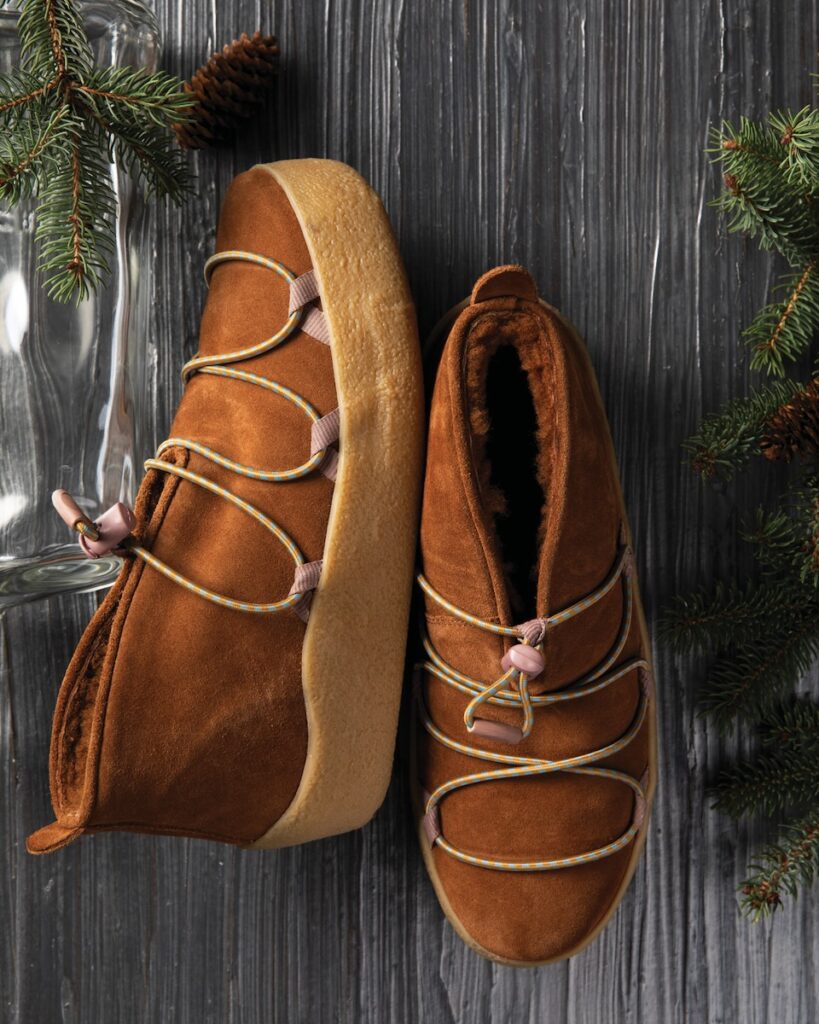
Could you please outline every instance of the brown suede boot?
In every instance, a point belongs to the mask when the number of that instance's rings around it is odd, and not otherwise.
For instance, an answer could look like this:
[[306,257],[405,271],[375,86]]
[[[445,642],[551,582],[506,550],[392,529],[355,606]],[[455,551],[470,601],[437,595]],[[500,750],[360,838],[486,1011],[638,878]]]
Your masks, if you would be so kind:
[[85,832],[121,830],[192,836],[264,847],[284,846],[352,829],[368,821],[383,799],[391,771],[416,536],[423,414],[415,316],[396,245],[379,199],[352,169],[330,161],[304,160],[258,166],[234,179],[224,201],[197,356],[185,368],[186,389],[168,440],[148,464],[134,514],[119,505],[93,523],[64,491],[54,501],[92,556],[122,546],[125,567],[84,634],[62,684],[54,720],[49,774],[56,822],[30,836],[29,851],[39,854],[63,846]]
[[656,772],[655,714],[648,641],[631,555],[631,543],[612,445],[594,374],[582,341],[557,312],[541,302],[527,271],[510,265],[488,272],[476,283],[471,299],[452,313],[432,399],[421,529],[426,654],[417,674],[412,779],[420,843],[440,903],[460,936],[481,955],[510,965],[537,965],[574,955],[601,930],[622,897],[643,847]]

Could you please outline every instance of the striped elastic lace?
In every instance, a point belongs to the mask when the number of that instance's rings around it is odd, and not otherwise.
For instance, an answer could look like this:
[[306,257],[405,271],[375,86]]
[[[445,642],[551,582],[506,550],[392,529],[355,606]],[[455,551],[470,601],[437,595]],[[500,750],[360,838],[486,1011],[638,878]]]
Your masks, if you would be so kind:
[[[333,445],[339,438],[340,419],[338,408],[323,417],[304,397],[277,381],[229,365],[276,349],[299,328],[322,343],[330,344],[329,328],[323,312],[312,303],[319,298],[317,278],[312,270],[297,277],[279,261],[250,252],[231,250],[213,254],[204,267],[207,282],[214,267],[229,261],[242,261],[268,268],[288,282],[290,289],[289,315],[283,326],[266,340],[230,352],[213,355],[197,355],[183,367],[182,376],[185,383],[196,373],[257,386],[282,398],[301,410],[312,423],[310,455],[298,466],[287,470],[263,469],[242,464],[189,437],[170,437],[159,446],[155,457],[145,461],[145,469],[171,474],[222,498],[264,526],[285,548],[295,564],[294,580],[289,595],[279,600],[260,603],[245,601],[219,594],[186,578],[129,536],[134,516],[122,503],[112,508],[93,524],[65,491],[56,491],[53,497],[58,512],[79,535],[85,551],[91,558],[115,549],[133,554],[174,582],[218,605],[246,612],[275,613],[291,608],[306,620],[312,595],[318,583],[322,561],[307,562],[298,545],[286,531],[263,512],[211,479],[161,458],[169,449],[181,447],[241,476],[262,481],[295,481],[317,470],[334,480],[338,455]],[[114,525],[105,533],[109,515]]]
[[[416,691],[420,719],[428,735],[444,746],[459,753],[502,767],[479,771],[446,781],[429,794],[424,793],[424,828],[429,841],[460,861],[489,869],[519,872],[545,871],[565,868],[605,858],[628,845],[640,830],[646,808],[646,780],[636,780],[624,772],[594,765],[624,749],[637,735],[647,716],[652,674],[648,661],[639,656],[614,667],[627,642],[633,618],[634,590],[631,549],[624,543],[606,580],[591,595],[546,618],[511,627],[507,627],[476,617],[447,601],[421,573],[416,579],[425,594],[435,603],[459,619],[484,630],[541,650],[546,633],[600,600],[622,579],[624,612],[616,642],[596,668],[563,690],[530,695],[528,674],[511,666],[496,681],[486,684],[454,669],[438,654],[426,633],[422,641],[427,658],[416,667],[471,698],[463,715],[468,732],[480,734],[478,711],[484,703],[522,710],[523,722],[518,738],[528,737],[532,729],[535,709],[578,699],[602,690],[636,669],[640,675],[640,704],[630,727],[619,739],[593,751],[557,760],[498,753],[462,743],[444,732],[432,721],[418,684]],[[630,825],[616,840],[581,854],[549,860],[527,861],[504,860],[477,856],[459,849],[447,841],[441,831],[439,806],[444,797],[463,787],[494,781],[549,774],[559,772],[604,778],[624,784],[634,793],[634,809]]]

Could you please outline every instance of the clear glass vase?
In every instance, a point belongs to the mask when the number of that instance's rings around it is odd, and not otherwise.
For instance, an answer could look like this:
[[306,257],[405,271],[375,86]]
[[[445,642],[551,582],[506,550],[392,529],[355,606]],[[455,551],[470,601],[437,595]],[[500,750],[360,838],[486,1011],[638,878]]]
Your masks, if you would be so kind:
[[[140,432],[139,398],[145,394],[148,350],[142,328],[149,320],[153,252],[148,210],[132,180],[112,164],[109,174],[117,198],[114,251],[110,260],[111,272],[96,293],[82,303],[58,304],[48,299],[36,267],[34,203],[0,210],[0,608],[65,591],[89,591],[112,584],[120,564],[114,556],[91,561],[84,557],[51,507],[50,494],[57,487],[68,489],[91,519],[117,501],[132,502],[144,445]],[[136,0],[79,3],[98,64],[154,67],[158,58],[158,31],[152,12]],[[15,13],[3,9],[0,13],[0,71],[7,72],[20,63]]]

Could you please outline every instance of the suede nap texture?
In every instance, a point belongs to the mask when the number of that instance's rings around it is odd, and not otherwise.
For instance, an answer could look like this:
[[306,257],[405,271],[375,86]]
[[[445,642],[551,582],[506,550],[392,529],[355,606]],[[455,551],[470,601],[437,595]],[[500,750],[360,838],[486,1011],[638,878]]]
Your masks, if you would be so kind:
[[[130,559],[86,630],[63,681],[55,713],[50,760],[51,793],[57,822],[29,837],[29,851],[39,853],[64,845],[82,832],[117,829],[203,837],[244,844],[258,839],[288,807],[299,783],[306,755],[307,737],[300,662],[304,624],[290,611],[274,616],[233,611],[202,599],[135,559]],[[285,597],[293,580],[294,563],[284,548],[263,527],[221,498],[164,473],[148,472],[138,495],[136,535],[160,558],[187,577],[215,591],[257,603]],[[284,469],[303,463],[310,451],[310,423],[303,413],[278,396],[247,383],[199,375],[187,384],[170,436],[195,439],[246,465]],[[222,353],[259,342],[279,329],[288,317],[289,286],[273,271],[243,262],[227,262],[215,268],[201,326],[200,353]],[[226,191],[215,250],[240,249],[276,258],[298,275],[310,269],[310,258],[298,221],[280,186],[263,167],[239,175]],[[268,514],[294,538],[308,561],[321,558],[334,484],[319,473],[288,483],[250,481],[179,447],[165,455],[214,480]],[[301,394],[323,414],[337,405],[330,348],[297,330],[280,348],[241,363],[241,368],[282,382]]]
[[[449,334],[438,368],[431,408],[421,527],[422,569],[434,588],[457,606],[489,621],[509,625],[558,611],[593,592],[606,579],[618,552],[622,512],[607,426],[585,358],[561,321],[538,301],[532,278],[519,267],[504,267],[483,276]],[[612,907],[631,858],[631,846],[598,862],[548,872],[516,873],[465,865],[435,845],[431,852],[438,883],[453,914],[474,944],[494,957],[530,964],[566,955],[586,938]],[[475,855],[509,860],[551,859],[585,852],[617,839],[630,825],[634,795],[625,785],[609,780],[556,772],[548,776],[484,783],[457,789],[439,804],[441,830],[450,844]],[[619,738],[629,728],[639,707],[639,678],[636,670],[606,688],[583,698],[537,709],[532,734],[515,747],[469,735],[462,718],[469,697],[426,673],[420,689],[432,720],[453,739],[502,753],[556,759],[591,751]],[[533,693],[562,689],[596,666],[616,641],[623,613],[623,587],[618,584],[603,600],[550,632],[545,647],[546,670],[530,684]],[[487,683],[498,677],[508,641],[457,619],[426,598],[426,627],[435,649],[453,667]],[[428,793],[455,777],[496,767],[452,751],[430,738],[419,723],[417,728],[419,786]],[[640,779],[650,759],[648,721],[628,747],[604,763]],[[479,716],[520,726],[521,712],[484,703]],[[620,662],[641,654],[640,626],[636,615]]]

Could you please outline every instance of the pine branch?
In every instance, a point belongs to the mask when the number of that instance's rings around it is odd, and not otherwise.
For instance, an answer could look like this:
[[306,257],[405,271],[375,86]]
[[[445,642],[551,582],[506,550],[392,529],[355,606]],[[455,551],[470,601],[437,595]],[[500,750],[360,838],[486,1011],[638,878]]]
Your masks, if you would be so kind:
[[761,862],[751,866],[755,873],[743,882],[741,905],[743,911],[756,922],[781,907],[783,894],[795,898],[800,885],[807,886],[813,883],[819,870],[819,810],[815,810],[794,826],[787,828],[778,843],[770,845],[762,851]]
[[153,124],[141,124],[135,120],[129,122],[124,118],[118,122],[110,121],[106,126],[109,133],[110,156],[141,182],[148,196],[164,196],[179,204],[190,191],[190,182],[184,172],[186,164],[185,157],[166,132]]
[[809,473],[799,486],[793,488],[784,495],[779,509],[771,513],[758,509],[753,525],[744,526],[742,536],[757,546],[757,558],[770,574],[799,581],[805,587],[804,600],[810,602],[814,599],[809,592],[819,593],[819,476]]
[[735,400],[727,404],[719,414],[706,418],[697,432],[683,443],[691,467],[705,479],[716,477],[730,479],[738,469],[745,465],[752,455],[760,453],[759,444],[767,422],[776,411],[799,391],[802,385],[794,381],[778,381],[762,387],[748,397]]
[[[775,574],[784,579],[792,579],[792,567],[798,562],[802,550],[795,522],[782,507],[771,512],[758,507],[751,519],[744,520],[740,532],[741,538],[756,547],[755,555],[758,561],[767,571],[769,576]],[[788,502],[786,494],[782,502]]]
[[787,295],[780,301],[772,302],[761,309],[743,334],[752,351],[751,368],[780,376],[785,375],[785,361],[794,361],[809,348],[819,328],[819,275],[815,258],[808,261],[800,271],[785,280],[780,287],[785,289]]
[[700,701],[702,712],[712,717],[723,730],[737,717],[753,720],[772,711],[779,697],[811,667],[819,651],[819,479],[809,475],[801,487],[785,494],[782,507],[770,513],[759,509],[751,522],[744,525],[740,535],[755,546],[757,559],[766,572],[761,581],[743,587],[718,585],[711,594],[701,591],[675,599],[661,625],[663,635],[676,650],[715,650],[723,652],[712,666],[702,690]]
[[716,799],[713,806],[735,818],[754,812],[761,812],[769,815],[789,806],[819,806],[819,752],[801,749],[787,748],[781,751],[760,754],[756,760],[742,763],[723,772],[713,790]]
[[21,43],[21,61],[23,70],[36,75],[49,66],[60,81],[69,76],[82,79],[90,75],[93,67],[93,54],[80,16],[71,0],[24,0],[20,7],[18,30]]
[[10,75],[0,75],[0,123],[7,129],[15,125],[20,117],[25,117],[29,110],[39,104],[39,109],[33,112],[42,113],[42,103],[56,87],[56,79],[43,83],[29,74],[18,72]]
[[773,709],[761,725],[760,729],[763,745],[778,751],[801,751],[819,753],[819,704],[808,698],[804,697]]
[[798,565],[801,580],[812,584],[815,589],[819,590],[819,477],[809,477],[802,488],[796,493],[795,514],[804,537],[801,561]]
[[702,691],[700,703],[704,713],[710,716],[721,730],[727,729],[737,716],[752,721],[770,710],[788,688],[793,687],[810,668],[819,654],[819,605],[810,602],[783,618],[776,633],[759,636],[739,647],[731,647],[712,667]]
[[723,165],[725,190],[713,203],[727,215],[729,230],[757,238],[761,248],[779,251],[792,266],[803,266],[819,252],[819,219],[811,196],[802,186],[791,181],[787,167],[783,166],[783,149],[779,136],[770,124],[757,123],[742,117],[738,130],[727,122],[714,136],[718,161]]
[[[799,885],[811,883],[819,867],[819,705],[805,698],[782,704],[780,699],[819,659],[819,380],[806,386],[783,380],[727,405],[718,415],[707,418],[685,445],[692,467],[704,477],[730,477],[756,454],[787,462],[799,455],[808,472],[801,484],[787,491],[774,511],[759,511],[741,533],[753,543],[762,574],[759,582],[714,588],[678,598],[667,614],[662,632],[676,650],[720,650],[703,689],[701,707],[723,730],[738,717],[760,722],[762,751],[757,758],[723,773],[715,789],[716,807],[736,816],[756,811],[768,814],[791,805],[810,815],[762,852],[762,861],[743,885],[742,909],[756,920],[778,907],[784,894],[795,895]],[[729,229],[755,237],[762,249],[778,251],[793,270],[744,332],[753,369],[784,377],[787,365],[810,350],[819,332],[819,110],[773,113],[766,122],[741,121],[712,134],[714,152],[724,174],[724,191],[714,204],[726,214]]]
[[103,123],[125,121],[164,128],[169,124],[184,122],[193,101],[189,93],[182,88],[178,80],[160,71],[150,72],[146,69],[137,69],[129,67],[111,67],[93,70],[86,82],[74,86],[75,90]]
[[0,200],[15,203],[36,193],[42,178],[50,171],[53,165],[52,158],[67,139],[66,118],[67,108],[61,106],[45,122],[31,115],[16,133],[0,133]]
[[79,299],[85,298],[108,270],[107,255],[112,249],[111,233],[99,230],[100,221],[106,219],[110,222],[114,215],[115,197],[108,175],[105,149],[100,150],[100,143],[82,122],[74,120],[69,144],[54,167],[53,174],[40,190],[40,205],[35,236],[40,244],[40,267],[46,275],[46,287],[49,295],[59,301],[66,301],[74,294]]
[[784,152],[783,165],[789,182],[808,192],[815,192],[819,187],[819,111],[806,106],[795,114],[788,111],[770,114],[769,123],[778,136]]
[[113,246],[113,220],[115,205],[110,164],[114,162],[135,175],[148,194],[179,201],[191,187],[183,155],[177,149],[169,126],[183,122],[193,101],[180,82],[164,73],[132,68],[94,68],[92,50],[73,0],[23,0],[17,22],[21,48],[21,69],[0,79],[0,198],[12,204],[33,196],[38,199],[36,238],[40,244],[39,267],[45,274],[48,293],[57,300],[84,299],[108,270],[107,257]]
[[744,587],[734,584],[718,583],[711,592],[703,590],[675,597],[659,624],[659,636],[677,653],[715,651],[729,644],[737,646],[754,639],[762,631],[769,629],[782,618],[804,607],[804,597],[801,591],[782,583],[760,583],[748,582]]

